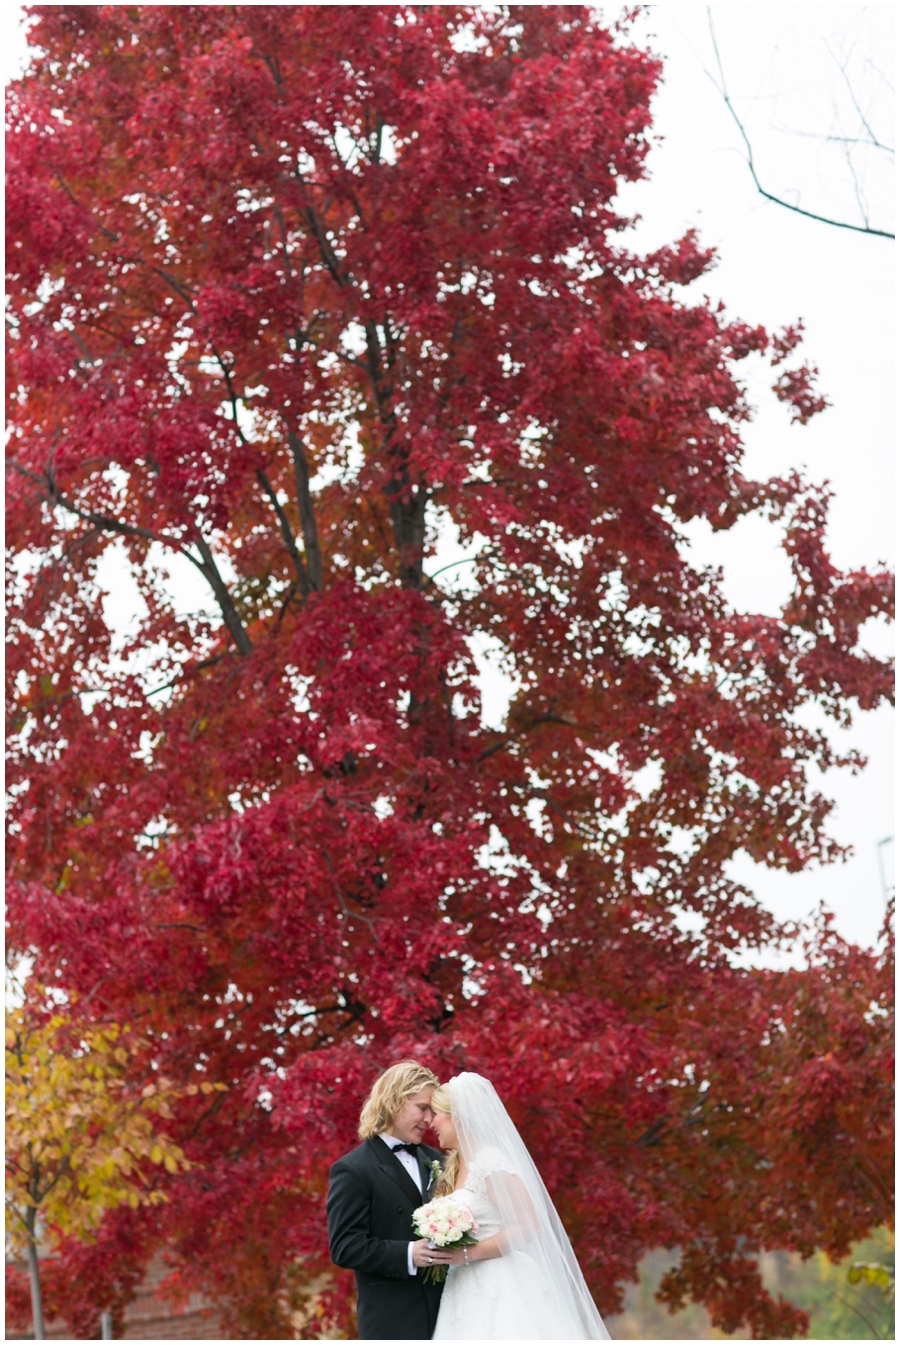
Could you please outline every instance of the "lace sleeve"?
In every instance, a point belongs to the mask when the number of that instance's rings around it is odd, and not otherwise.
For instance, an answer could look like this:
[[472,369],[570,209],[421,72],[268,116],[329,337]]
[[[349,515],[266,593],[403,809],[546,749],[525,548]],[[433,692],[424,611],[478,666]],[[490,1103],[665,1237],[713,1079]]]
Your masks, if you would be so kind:
[[513,1161],[499,1149],[491,1146],[480,1149],[472,1160],[466,1181],[467,1188],[477,1194],[487,1194],[487,1180],[496,1173],[506,1173],[517,1176],[517,1170]]

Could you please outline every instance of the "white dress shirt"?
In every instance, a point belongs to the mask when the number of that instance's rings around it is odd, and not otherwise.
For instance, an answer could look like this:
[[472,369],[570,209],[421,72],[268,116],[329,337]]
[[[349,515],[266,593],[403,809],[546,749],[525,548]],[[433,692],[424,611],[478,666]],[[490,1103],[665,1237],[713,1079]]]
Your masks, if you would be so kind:
[[[423,1196],[421,1175],[417,1160],[407,1149],[396,1155],[398,1160],[408,1172],[416,1186]],[[379,1136],[391,1150],[404,1142],[393,1135],[383,1132]],[[408,1248],[408,1273],[414,1277],[417,1273],[417,1269],[413,1262],[413,1242],[411,1241]]]

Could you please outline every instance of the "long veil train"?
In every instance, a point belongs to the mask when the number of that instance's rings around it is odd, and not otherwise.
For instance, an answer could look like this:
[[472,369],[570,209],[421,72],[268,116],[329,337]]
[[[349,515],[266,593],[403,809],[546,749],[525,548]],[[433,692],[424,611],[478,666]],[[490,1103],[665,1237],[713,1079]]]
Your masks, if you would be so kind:
[[496,1150],[497,1158],[492,1161],[491,1194],[500,1214],[502,1230],[501,1251],[510,1261],[509,1271],[517,1277],[514,1291],[519,1301],[533,1307],[536,1319],[553,1323],[552,1339],[610,1339],[592,1299],[566,1233],[537,1168],[513,1122],[490,1081],[477,1074],[464,1072],[451,1079],[448,1088],[452,1097],[454,1121],[462,1155],[470,1169],[478,1163],[478,1154]]

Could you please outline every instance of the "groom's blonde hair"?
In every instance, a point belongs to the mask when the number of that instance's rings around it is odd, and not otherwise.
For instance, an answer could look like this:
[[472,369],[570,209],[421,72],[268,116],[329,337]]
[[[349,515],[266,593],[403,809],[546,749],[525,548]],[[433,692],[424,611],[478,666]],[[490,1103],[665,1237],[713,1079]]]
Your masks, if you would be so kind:
[[387,1130],[407,1099],[425,1088],[437,1088],[439,1081],[434,1074],[414,1060],[405,1060],[390,1067],[377,1079],[361,1111],[358,1133],[362,1140],[377,1135]]

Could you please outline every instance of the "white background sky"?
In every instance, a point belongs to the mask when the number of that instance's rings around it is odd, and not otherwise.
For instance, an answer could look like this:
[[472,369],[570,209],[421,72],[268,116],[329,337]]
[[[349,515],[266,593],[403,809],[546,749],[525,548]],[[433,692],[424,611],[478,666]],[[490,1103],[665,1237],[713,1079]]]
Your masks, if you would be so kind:
[[[828,537],[839,567],[873,566],[893,558],[892,398],[893,366],[893,244],[804,219],[763,200],[752,185],[736,127],[707,73],[717,73],[705,5],[666,4],[647,6],[636,31],[665,61],[664,81],[655,103],[655,133],[662,138],[649,155],[650,180],[626,189],[625,209],[642,214],[634,246],[647,249],[675,239],[691,226],[720,251],[720,264],[699,286],[736,316],[775,329],[802,316],[806,325],[805,354],[821,369],[820,385],[834,405],[806,427],[790,426],[788,414],[767,389],[773,378],[750,372],[747,380],[759,413],[746,433],[748,473],[763,476],[803,467],[814,480],[829,479],[835,494]],[[805,208],[859,223],[861,199],[873,226],[891,230],[892,160],[887,154],[852,147],[850,165],[842,138],[862,136],[861,112],[878,139],[892,143],[892,6],[819,5],[713,4],[711,11],[729,90],[750,132],[762,185]],[[874,941],[884,912],[876,844],[893,833],[893,715],[885,708],[861,717],[849,731],[829,730],[842,748],[857,747],[870,761],[861,776],[830,772],[823,789],[838,802],[832,830],[840,841],[854,845],[854,857],[846,864],[790,876],[738,861],[733,870],[781,918],[800,918],[824,901],[835,913],[839,932],[858,943]],[[742,609],[776,613],[788,593],[789,575],[774,530],[758,520],[743,520],[725,537],[698,526],[691,535],[697,558],[724,566],[728,597]],[[17,76],[24,56],[20,6],[4,5],[0,11],[4,79]],[[487,669],[484,687],[489,716],[502,714],[505,682]],[[891,634],[883,627],[866,630],[866,647],[883,654],[891,648]],[[893,883],[893,844],[882,847],[888,883]],[[198,606],[193,590],[184,605]]]

